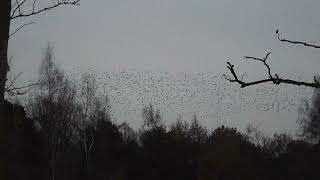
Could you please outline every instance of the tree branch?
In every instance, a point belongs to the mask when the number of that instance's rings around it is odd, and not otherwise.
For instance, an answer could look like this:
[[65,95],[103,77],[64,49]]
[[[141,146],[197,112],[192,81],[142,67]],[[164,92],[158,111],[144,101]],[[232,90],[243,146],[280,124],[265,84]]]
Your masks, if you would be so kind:
[[[235,82],[239,84],[240,84],[241,88],[242,88],[253,85],[269,82],[271,82],[275,84],[281,84],[279,83],[290,84],[300,86],[304,86],[316,88],[320,88],[320,83],[314,75],[314,82],[312,83],[301,81],[296,81],[296,80],[280,78],[278,74],[276,74],[272,75],[270,66],[268,65],[267,60],[267,59],[271,53],[270,51],[263,59],[249,56],[244,56],[244,58],[262,62],[265,67],[266,67],[268,74],[268,78],[255,81],[247,82],[243,81],[243,75],[240,81],[234,69],[234,65],[229,62],[227,62],[227,67],[230,71],[232,76],[232,78],[229,76],[224,74],[225,79],[229,81],[230,82]],[[320,46],[304,42],[298,41],[294,41],[283,38],[280,38],[280,35],[279,30],[276,30],[277,37],[279,41],[294,44],[304,45],[304,46],[316,48],[320,48]]]
[[18,28],[13,32],[10,34],[9,33],[9,38],[19,31],[26,26],[33,24],[35,24],[35,22],[32,22],[31,20],[31,22],[23,24],[23,25]]
[[10,88],[6,87],[5,91],[11,96],[20,95],[24,95],[28,93],[31,89],[33,87],[37,85],[39,85],[37,81],[36,83],[31,84],[19,87],[16,87],[14,86]]
[[16,0],[16,4],[15,2],[16,6],[14,4],[11,8],[11,12],[12,11],[11,17],[16,14],[17,10],[20,15],[21,13],[21,7],[26,1],[27,0],[23,0],[20,4],[19,1],[20,0]]
[[25,0],[23,0],[20,4],[18,0],[16,0],[17,6],[13,9],[11,9],[12,11],[10,19],[12,20],[18,18],[27,17],[38,14],[45,11],[48,11],[59,6],[64,5],[79,5],[80,0],[58,0],[50,6],[37,10],[35,8],[37,0],[34,0],[32,4],[32,11],[27,13],[23,13],[21,10],[22,5],[27,1]]
[[10,96],[20,95],[24,95],[30,91],[32,87],[39,85],[40,85],[40,81],[26,85],[18,87],[15,86],[16,82],[16,81],[22,74],[22,72],[21,72],[13,78],[8,78],[7,82],[10,82],[6,85],[5,90]]
[[268,71],[269,78],[273,78],[272,73],[271,75],[271,70],[269,66],[266,62],[266,61],[268,57],[271,53],[270,51],[268,54],[267,52],[267,55],[262,59],[254,57],[246,56],[243,57],[247,59],[252,59],[257,61],[261,61],[266,67]]
[[241,89],[242,88],[249,86],[260,84],[268,82],[271,82],[278,85],[278,84],[282,83],[286,84],[290,84],[300,86],[304,86],[316,88],[320,88],[320,84],[316,81],[314,83],[310,83],[301,81],[299,81],[288,79],[279,78],[279,77],[276,73],[275,75],[265,79],[254,81],[248,82],[244,82],[244,81],[239,79],[237,74],[236,74],[234,69],[234,65],[229,62],[227,62],[227,67],[230,71],[233,77],[233,78],[228,77],[230,76],[224,75],[225,79],[229,81],[230,82],[235,82],[241,85]]
[[279,41],[284,42],[290,43],[293,44],[297,44],[307,46],[307,47],[320,48],[320,46],[318,45],[316,45],[304,42],[298,41],[294,41],[283,38],[280,38],[280,35],[279,30],[276,30],[277,37]]

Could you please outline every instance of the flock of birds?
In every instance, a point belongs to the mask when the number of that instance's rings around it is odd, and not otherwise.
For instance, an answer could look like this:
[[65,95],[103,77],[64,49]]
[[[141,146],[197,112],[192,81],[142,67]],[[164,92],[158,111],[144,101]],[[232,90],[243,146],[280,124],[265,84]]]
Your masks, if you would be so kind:
[[131,69],[119,69],[119,68],[96,76],[100,87],[98,92],[108,95],[112,109],[112,115],[114,120],[122,122],[126,121],[135,128],[139,127],[142,120],[141,112],[144,107],[151,104],[157,109],[160,109],[162,115],[166,122],[173,122],[178,116],[178,114],[182,115],[188,119],[195,113],[200,120],[211,120],[225,121],[228,115],[242,112],[265,111],[271,112],[292,111],[296,112],[300,104],[302,99],[307,98],[306,94],[310,94],[311,90],[307,88],[283,85],[277,86],[270,84],[262,84],[258,86],[243,88],[239,88],[238,84],[228,82],[223,76],[212,73],[180,73],[143,71],[143,72]]
[[[301,104],[302,100],[309,100],[313,92],[312,88],[308,88],[301,86],[265,84],[244,88],[240,88],[238,84],[228,82],[221,74],[205,73],[169,72],[141,71],[133,69],[112,68],[112,70],[107,72],[101,73],[94,71],[90,71],[89,74],[94,75],[97,81],[98,89],[98,95],[107,95],[111,109],[111,115],[113,120],[119,123],[126,122],[130,124],[134,129],[138,129],[143,121],[142,118],[142,109],[151,103],[155,109],[159,109],[166,124],[169,124],[174,121],[181,115],[185,121],[190,121],[194,113],[197,117],[207,127],[208,123],[217,122],[221,125],[229,121],[233,117],[241,113],[252,112],[284,112],[297,113],[298,108]],[[80,79],[84,72],[74,69],[69,78]],[[285,77],[302,80],[302,77],[288,76]]]

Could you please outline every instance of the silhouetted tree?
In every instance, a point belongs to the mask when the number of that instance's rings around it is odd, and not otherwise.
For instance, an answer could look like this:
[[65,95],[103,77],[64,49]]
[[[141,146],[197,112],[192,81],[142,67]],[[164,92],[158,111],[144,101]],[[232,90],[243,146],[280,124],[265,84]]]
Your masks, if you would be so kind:
[[122,138],[125,144],[136,143],[137,143],[137,135],[135,131],[130,127],[128,123],[124,122],[125,123],[120,124],[118,127],[120,134],[121,132]]
[[9,70],[8,59],[8,41],[11,36],[20,30],[27,25],[32,24],[32,22],[26,23],[17,29],[10,33],[10,24],[14,21],[20,19],[29,17],[52,9],[64,5],[78,5],[81,0],[55,0],[50,2],[53,4],[43,7],[37,8],[38,4],[37,0],[14,0],[16,1],[8,0],[1,0],[0,3],[0,155],[0,179],[8,179],[6,171],[8,160],[6,157],[9,138],[8,140],[9,129],[6,121],[7,119],[5,109],[5,97],[5,91],[11,92],[16,91],[25,87],[12,87],[6,88],[7,74]]
[[288,150],[288,146],[293,140],[291,136],[285,133],[279,134],[275,133],[277,134],[274,134],[272,139],[269,142],[266,148],[267,148],[270,153],[271,153],[273,157],[278,158],[285,155],[286,154]]
[[151,104],[145,107],[142,112],[143,122],[142,128],[139,135],[139,142],[142,147],[142,153],[143,153],[142,157],[144,170],[145,174],[144,175],[144,179],[163,179],[165,175],[166,171],[165,164],[166,166],[168,161],[167,150],[167,133],[166,128],[164,124],[160,115],[160,110],[155,110]]
[[41,179],[46,178],[46,171],[45,167],[46,163],[45,153],[44,152],[45,148],[42,134],[38,130],[31,119],[27,118],[23,107],[17,104],[6,102],[6,110],[11,121],[9,122],[10,132],[10,140],[8,148],[9,150],[8,159],[10,159],[10,163],[8,165],[8,169],[7,173],[9,174],[8,179]]
[[191,180],[196,178],[196,174],[197,158],[198,154],[196,146],[199,146],[193,142],[190,138],[189,134],[189,124],[183,120],[181,115],[179,115],[175,122],[171,124],[168,134],[168,155],[170,160],[167,166],[168,168],[172,169],[170,178],[177,179]]
[[114,178],[119,179],[119,175],[123,175],[122,170],[122,164],[124,156],[122,154],[123,149],[122,148],[122,141],[120,132],[118,130],[117,126],[110,121],[110,117],[104,111],[100,111],[97,121],[97,126],[94,135],[95,142],[92,147],[92,161],[94,169],[92,176],[93,179],[110,179]]
[[141,157],[141,148],[139,147],[138,140],[138,134],[130,127],[128,123],[124,122],[118,126],[118,128],[122,138],[124,151],[123,154],[124,166],[123,166],[126,170],[127,178],[130,179],[141,179],[143,173]]
[[9,69],[7,54],[8,42],[9,38],[20,30],[24,27],[33,23],[33,22],[26,23],[21,26],[17,29],[10,33],[10,24],[18,19],[22,19],[42,13],[63,5],[79,5],[80,0],[57,0],[48,2],[47,6],[42,7],[37,0],[14,0],[16,1],[9,0],[5,0],[0,3],[1,10],[0,8],[1,15],[0,22],[1,26],[0,31],[0,106],[3,102],[4,98],[4,94],[6,90],[11,91],[15,89],[20,89],[16,87],[13,89],[6,89],[5,85],[6,81],[6,76]]
[[103,111],[106,107],[102,107],[99,99],[97,95],[97,91],[98,87],[97,88],[96,80],[94,76],[89,74],[84,74],[81,79],[81,88],[79,96],[79,99],[82,111],[82,114],[80,118],[81,120],[78,125],[79,125],[80,140],[83,146],[81,146],[84,150],[85,157],[86,175],[87,179],[90,179],[92,170],[90,159],[91,151],[95,140],[93,134],[96,129],[99,111]]
[[182,120],[182,116],[180,115],[179,115],[175,122],[171,124],[169,134],[178,140],[186,139],[188,137],[189,125],[187,122]]
[[157,128],[164,127],[160,113],[160,111],[159,109],[155,110],[154,109],[151,103],[150,105],[145,107],[143,110],[142,114],[143,120],[143,128],[153,129]]
[[197,118],[196,114],[193,114],[192,120],[190,125],[188,135],[191,141],[198,144],[204,143],[207,139],[207,129],[199,124],[199,120]]
[[41,85],[39,91],[35,92],[35,97],[30,100],[28,111],[30,117],[34,119],[39,126],[41,131],[44,133],[48,149],[48,154],[50,161],[51,175],[51,179],[55,179],[56,174],[57,160],[62,159],[64,154],[74,135],[76,124],[76,120],[79,116],[80,108],[76,103],[76,90],[71,81],[65,78],[62,71],[55,65],[53,57],[53,52],[51,47],[48,47],[45,53],[40,69],[40,79]]
[[256,126],[250,125],[248,125],[246,129],[246,135],[249,140],[259,147],[262,148],[266,146],[270,143],[271,139],[260,129]]
[[204,180],[209,179],[254,179],[259,173],[258,168],[255,167],[254,156],[255,158],[254,146],[248,141],[249,140],[234,128],[231,128],[222,126],[214,130],[210,135],[208,139],[208,144],[205,149],[201,154],[199,162],[198,179]]
[[301,115],[298,121],[300,125],[302,131],[301,135],[307,139],[307,140],[318,143],[320,142],[320,90],[315,88],[311,103],[307,102],[309,101],[304,101],[304,104],[301,105],[299,109],[300,115]]

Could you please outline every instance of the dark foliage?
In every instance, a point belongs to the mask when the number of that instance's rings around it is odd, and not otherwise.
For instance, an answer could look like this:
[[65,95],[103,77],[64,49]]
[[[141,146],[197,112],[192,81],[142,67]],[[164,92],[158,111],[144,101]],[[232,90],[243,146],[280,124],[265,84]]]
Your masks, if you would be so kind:
[[[317,166],[320,159],[320,151],[319,144],[313,144],[300,140],[295,140],[285,134],[276,134],[262,145],[251,140],[247,134],[241,133],[234,128],[222,126],[211,132],[207,130],[198,123],[196,119],[192,120],[190,124],[179,119],[168,128],[163,125],[155,125],[149,128],[143,128],[138,133],[134,131],[126,124],[116,125],[105,112],[101,112],[96,118],[97,122],[93,132],[94,143],[90,152],[89,164],[86,164],[85,154],[81,139],[74,137],[66,150],[60,152],[61,158],[56,161],[55,179],[182,179],[205,179],[286,179],[290,180],[301,179],[318,179]],[[11,179],[50,179],[52,175],[50,171],[50,161],[47,148],[45,132],[34,124],[33,120],[25,116],[24,109],[20,106],[7,103],[10,120],[11,133],[10,138],[10,161],[9,172]]]

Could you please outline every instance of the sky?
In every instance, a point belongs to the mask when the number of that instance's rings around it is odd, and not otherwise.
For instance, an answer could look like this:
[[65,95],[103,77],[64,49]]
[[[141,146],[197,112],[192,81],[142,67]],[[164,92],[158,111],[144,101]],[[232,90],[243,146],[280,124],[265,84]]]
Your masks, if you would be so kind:
[[[10,31],[13,31],[24,23],[32,21],[37,23],[26,27],[10,38],[9,43],[9,57],[12,57],[11,65],[11,74],[23,73],[19,81],[24,82],[37,78],[38,67],[48,42],[54,46],[56,61],[66,72],[78,72],[93,71],[101,77],[107,72],[118,76],[111,77],[112,81],[105,79],[107,91],[112,94],[112,88],[107,85],[113,83],[121,87],[117,81],[127,81],[126,76],[139,72],[151,72],[156,75],[158,79],[163,79],[166,72],[170,74],[185,73],[188,77],[202,79],[204,75],[191,75],[198,73],[203,73],[209,76],[214,76],[212,83],[230,90],[230,94],[221,95],[217,99],[225,99],[240,92],[245,93],[234,100],[228,100],[234,106],[238,106],[245,99],[252,96],[261,97],[254,102],[259,107],[260,101],[269,100],[269,91],[263,97],[258,95],[259,89],[265,89],[265,86],[243,90],[234,85],[230,85],[221,79],[221,74],[228,72],[225,61],[231,61],[242,74],[246,72],[248,79],[256,79],[263,76],[266,72],[260,64],[246,60],[242,56],[252,56],[263,57],[267,53],[271,51],[269,62],[273,71],[283,77],[291,77],[311,81],[314,74],[318,72],[320,65],[319,59],[320,55],[319,50],[281,43],[276,38],[275,32],[278,28],[282,36],[292,40],[298,40],[320,44],[320,10],[320,1],[314,0],[206,0],[90,0],[81,0],[80,6],[58,8],[31,18],[19,19],[12,22]],[[290,92],[282,94],[283,99],[281,103],[294,102],[292,107],[283,109],[279,111],[261,110],[260,108],[251,108],[250,112],[241,108],[238,113],[220,114],[218,119],[231,116],[227,119],[243,119],[232,124],[243,126],[248,123],[246,119],[256,119],[263,116],[260,125],[267,129],[296,129],[296,110],[301,99],[310,94],[310,89],[287,86],[266,86],[271,92],[275,88],[282,92]],[[173,115],[181,111],[193,111],[187,104],[174,105],[170,110]],[[114,99],[114,110],[117,118],[130,121],[129,115],[120,116],[120,104],[131,104],[126,102],[116,104]],[[203,101],[199,106],[201,114],[209,108],[213,109],[212,101]],[[126,100],[131,96],[135,97],[133,101],[139,99],[139,95],[121,93],[115,97]],[[217,92],[216,86],[210,86],[210,80],[206,79],[202,87]],[[212,128],[226,121],[211,124],[213,121],[203,118],[203,122]],[[216,94],[201,91],[202,95],[213,98]],[[279,94],[272,97],[269,106],[279,99]],[[173,77],[180,82],[185,78]],[[134,126],[138,126],[139,122],[130,122]],[[123,89],[129,91],[132,85]],[[219,112],[229,112],[225,108]],[[194,85],[194,81],[189,83],[190,87]],[[153,75],[143,74],[148,78]],[[159,106],[167,107],[165,103]],[[120,72],[127,75],[118,75]],[[193,97],[193,102],[198,98]]]

